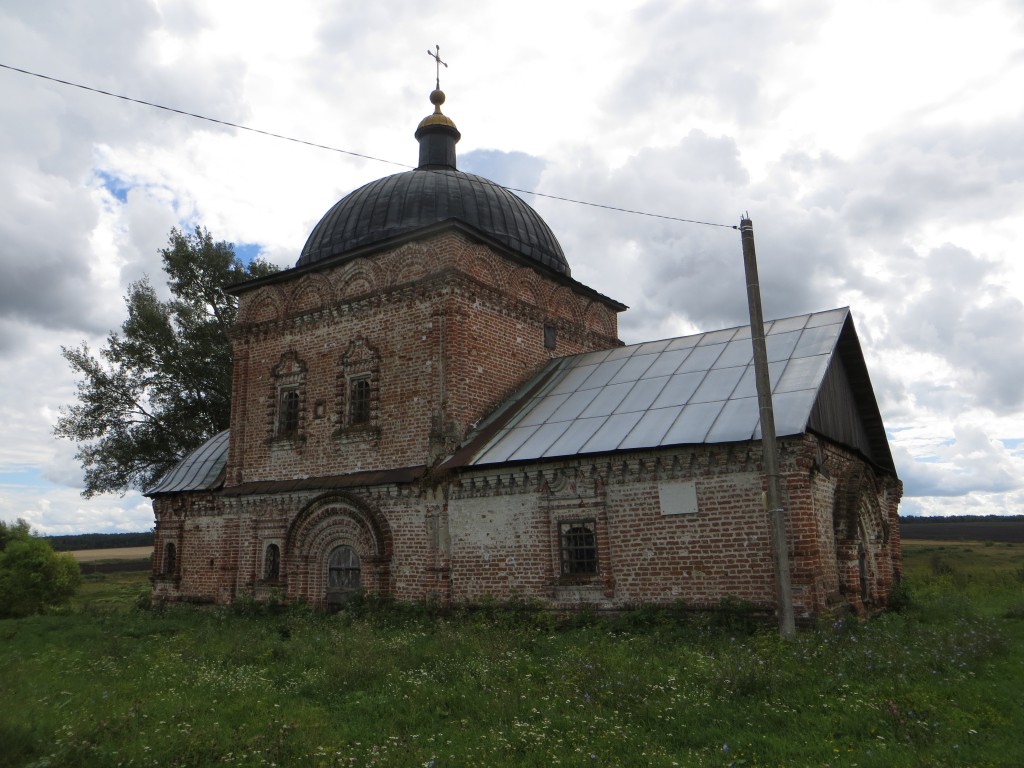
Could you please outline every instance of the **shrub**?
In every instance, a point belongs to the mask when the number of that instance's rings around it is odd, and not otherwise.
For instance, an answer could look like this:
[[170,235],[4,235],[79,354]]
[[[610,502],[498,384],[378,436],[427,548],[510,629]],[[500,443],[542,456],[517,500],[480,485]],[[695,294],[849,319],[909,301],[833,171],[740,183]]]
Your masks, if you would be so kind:
[[55,553],[46,540],[31,536],[29,525],[21,519],[12,525],[0,522],[0,618],[23,617],[67,604],[82,581],[78,565],[72,556]]
[[893,584],[888,597],[887,606],[889,610],[897,613],[905,611],[913,606],[913,598],[905,580],[901,579]]

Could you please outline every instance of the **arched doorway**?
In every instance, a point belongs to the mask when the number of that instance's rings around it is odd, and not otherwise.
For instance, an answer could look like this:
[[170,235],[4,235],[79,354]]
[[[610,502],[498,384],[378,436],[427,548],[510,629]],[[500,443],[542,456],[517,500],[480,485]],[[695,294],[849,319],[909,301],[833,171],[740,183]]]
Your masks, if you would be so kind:
[[834,512],[834,524],[837,567],[838,589],[858,615],[882,604],[891,578],[891,567],[884,569],[884,561],[888,557],[889,525],[882,509],[880,498],[880,483],[870,469],[856,466],[837,488]]
[[348,545],[341,545],[332,549],[328,557],[327,566],[327,578],[326,601],[329,610],[338,610],[361,589],[360,560],[354,548]]
[[373,595],[384,596],[390,593],[391,532],[385,517],[362,499],[351,494],[338,492],[322,495],[302,509],[290,525],[281,554],[282,565],[287,568],[286,579],[289,600],[304,600],[317,608],[336,610],[360,591]]

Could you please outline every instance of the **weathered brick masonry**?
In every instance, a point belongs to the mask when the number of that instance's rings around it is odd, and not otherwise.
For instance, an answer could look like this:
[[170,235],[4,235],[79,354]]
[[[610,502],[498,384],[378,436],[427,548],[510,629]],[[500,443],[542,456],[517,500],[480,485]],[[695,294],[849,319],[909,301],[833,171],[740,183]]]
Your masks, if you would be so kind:
[[[178,541],[179,566],[172,578],[158,577],[156,597],[228,602],[239,595],[299,599],[325,606],[325,556],[340,540],[354,545],[365,565],[363,587],[369,592],[405,600],[472,602],[487,598],[530,598],[562,609],[589,605],[611,608],[679,600],[696,607],[712,607],[729,595],[770,610],[774,604],[774,576],[767,515],[763,507],[760,448],[755,443],[618,455],[611,459],[558,461],[536,466],[464,472],[428,489],[424,483],[239,496],[197,496],[169,503],[158,501],[158,546]],[[789,522],[788,542],[797,615],[805,618],[849,605],[859,612],[884,606],[900,563],[898,524],[899,483],[879,478],[850,452],[811,435],[781,442],[783,489]],[[599,570],[593,577],[566,579],[559,574],[558,521],[582,517],[596,517]],[[660,503],[659,488],[679,482],[695,483],[698,510],[690,514],[675,514]],[[278,580],[264,581],[261,560],[268,544],[281,545],[286,566]],[[825,448],[825,465],[815,467],[819,444]]]
[[[511,263],[455,231],[300,278],[294,285],[270,285],[242,295],[235,341],[235,378],[227,487],[253,481],[335,475],[424,464],[453,449],[469,428],[496,407],[548,359],[617,345],[615,312],[604,302],[582,295],[527,267]],[[371,420],[352,429],[346,423],[346,374],[371,376]],[[296,436],[275,435],[276,401],[281,380],[298,385],[300,425]],[[544,348],[544,325],[558,329],[556,348]]]

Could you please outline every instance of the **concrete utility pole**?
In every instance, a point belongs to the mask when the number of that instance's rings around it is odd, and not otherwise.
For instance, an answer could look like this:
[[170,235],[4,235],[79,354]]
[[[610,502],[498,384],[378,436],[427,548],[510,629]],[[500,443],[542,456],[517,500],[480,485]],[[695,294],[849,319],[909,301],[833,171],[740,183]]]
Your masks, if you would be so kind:
[[741,238],[746,278],[755,376],[761,426],[764,468],[768,483],[767,503],[771,524],[771,535],[775,558],[778,615],[780,636],[785,639],[795,638],[795,625],[784,511],[782,507],[776,438],[769,371],[767,357],[752,222],[749,218],[742,218],[740,225]]

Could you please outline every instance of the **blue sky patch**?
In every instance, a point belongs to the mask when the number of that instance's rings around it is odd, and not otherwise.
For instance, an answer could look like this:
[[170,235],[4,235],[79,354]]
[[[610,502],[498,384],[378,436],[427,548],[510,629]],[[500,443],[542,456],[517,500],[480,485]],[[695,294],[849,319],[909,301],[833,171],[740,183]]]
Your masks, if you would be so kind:
[[259,254],[262,249],[260,245],[255,243],[235,243],[234,248],[236,256],[246,265],[250,264]]
[[27,467],[23,469],[13,469],[0,472],[0,488],[57,488],[57,485],[43,477],[41,468],[35,467]]
[[123,203],[127,203],[127,193],[134,186],[125,180],[98,169],[94,175],[101,181],[102,185],[110,194]]

